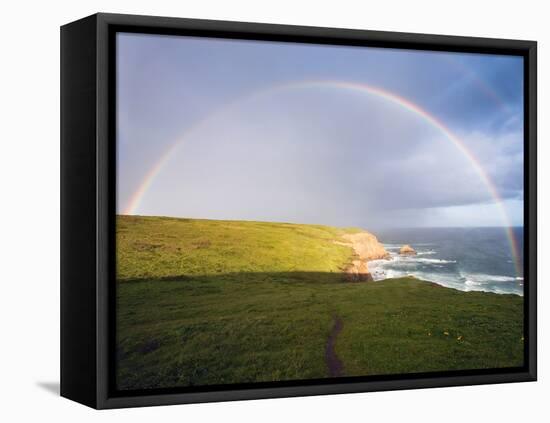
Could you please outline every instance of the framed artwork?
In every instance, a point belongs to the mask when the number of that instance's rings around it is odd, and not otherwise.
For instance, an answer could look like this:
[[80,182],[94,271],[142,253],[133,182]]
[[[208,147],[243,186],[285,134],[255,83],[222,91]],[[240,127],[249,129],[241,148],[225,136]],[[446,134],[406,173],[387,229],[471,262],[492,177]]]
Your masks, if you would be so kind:
[[97,14],[61,27],[62,164],[61,395],[99,409],[120,407],[536,380],[536,42],[105,14]]

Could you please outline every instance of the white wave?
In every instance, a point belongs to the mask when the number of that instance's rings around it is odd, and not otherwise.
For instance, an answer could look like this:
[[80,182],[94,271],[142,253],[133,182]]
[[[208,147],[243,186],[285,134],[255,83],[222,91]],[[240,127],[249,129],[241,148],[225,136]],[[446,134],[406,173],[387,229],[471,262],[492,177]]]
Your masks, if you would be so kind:
[[474,273],[472,274],[464,274],[463,276],[468,282],[468,280],[474,283],[481,284],[501,282],[503,283],[508,282],[515,282],[517,277],[502,275],[496,275],[488,274]]
[[400,262],[416,263],[439,264],[445,264],[456,263],[456,260],[439,259],[433,258],[426,258],[415,256],[407,256],[397,255],[392,257],[393,261]]
[[437,252],[432,250],[428,251],[417,251],[417,255],[421,256],[422,255],[432,255],[437,254]]
[[430,273],[423,274],[419,272],[416,276],[421,279],[433,282],[446,287],[468,292],[473,291],[490,292],[500,294],[514,294],[523,296],[522,288],[518,287],[503,285],[507,288],[496,286],[494,284],[481,282],[478,280],[466,279],[466,280],[457,278],[456,274],[428,274]]
[[423,258],[419,258],[415,260],[423,263],[434,263],[443,264],[456,263],[456,261],[455,260],[435,259]]
[[[369,267],[375,281],[411,276],[446,287],[464,291],[474,291],[491,292],[501,294],[510,294],[523,295],[522,282],[518,281],[513,277],[503,275],[471,274],[465,275],[460,273],[450,272],[430,272],[425,269],[422,271],[409,267],[416,263],[405,258],[404,259],[388,260],[377,260],[369,262]],[[514,284],[510,283],[499,286],[495,286],[495,282],[512,282],[517,282]],[[434,265],[432,266],[440,268],[445,266]]]

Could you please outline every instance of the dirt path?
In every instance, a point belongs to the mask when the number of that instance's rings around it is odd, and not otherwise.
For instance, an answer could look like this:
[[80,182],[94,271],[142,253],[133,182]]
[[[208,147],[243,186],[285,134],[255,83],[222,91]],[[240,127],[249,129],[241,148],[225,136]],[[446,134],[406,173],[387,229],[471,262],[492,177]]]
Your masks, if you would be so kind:
[[334,325],[329,336],[327,341],[325,355],[325,359],[328,369],[330,377],[337,377],[342,376],[343,370],[343,363],[338,357],[335,350],[336,338],[343,328],[343,323],[340,317],[335,315],[334,318]]

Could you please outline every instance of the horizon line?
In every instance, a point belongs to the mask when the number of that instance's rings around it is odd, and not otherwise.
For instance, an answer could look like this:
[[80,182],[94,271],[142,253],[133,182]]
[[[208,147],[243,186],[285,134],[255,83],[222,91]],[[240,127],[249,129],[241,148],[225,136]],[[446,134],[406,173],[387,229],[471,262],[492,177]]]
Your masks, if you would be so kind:
[[[339,225],[314,222],[290,221],[284,221],[252,219],[222,218],[209,218],[167,215],[147,215],[121,213],[116,212],[114,216],[139,217],[166,218],[175,219],[197,220],[218,221],[250,222],[253,223],[267,223],[290,224],[301,225],[324,226],[330,226],[338,228],[345,228],[354,227],[362,230],[364,225],[351,223],[344,225]],[[439,225],[433,226],[389,226],[381,227],[375,230],[396,229],[419,229],[423,228],[427,229],[442,228],[514,228],[524,228],[525,224],[511,225],[506,226],[502,225],[467,225],[443,226]]]

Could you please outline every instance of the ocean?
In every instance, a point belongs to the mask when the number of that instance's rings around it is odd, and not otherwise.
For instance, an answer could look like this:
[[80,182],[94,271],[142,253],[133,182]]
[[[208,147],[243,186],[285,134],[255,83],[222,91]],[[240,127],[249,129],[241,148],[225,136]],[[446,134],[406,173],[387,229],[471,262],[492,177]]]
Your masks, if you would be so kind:
[[[492,228],[425,228],[395,229],[376,232],[377,237],[391,255],[391,259],[370,261],[368,265],[374,280],[379,280],[387,278],[401,277],[409,275],[448,287],[466,291],[483,291],[501,294],[510,294],[523,295],[523,227],[511,228],[516,244],[517,258],[513,252],[508,234],[505,228]],[[405,244],[411,245],[418,253],[414,256],[399,256],[399,248]]]

